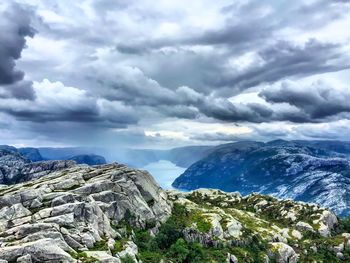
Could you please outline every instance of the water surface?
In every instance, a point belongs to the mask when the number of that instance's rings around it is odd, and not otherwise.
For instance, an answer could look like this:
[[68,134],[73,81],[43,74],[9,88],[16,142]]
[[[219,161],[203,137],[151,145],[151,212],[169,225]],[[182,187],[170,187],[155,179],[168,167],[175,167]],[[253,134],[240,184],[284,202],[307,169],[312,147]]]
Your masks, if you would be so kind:
[[149,164],[141,168],[145,170],[146,170],[153,175],[153,176],[160,186],[164,189],[173,189],[171,185],[174,180],[183,173],[186,169],[175,165],[175,164],[169,161],[164,160],[160,160],[160,161],[152,163]]

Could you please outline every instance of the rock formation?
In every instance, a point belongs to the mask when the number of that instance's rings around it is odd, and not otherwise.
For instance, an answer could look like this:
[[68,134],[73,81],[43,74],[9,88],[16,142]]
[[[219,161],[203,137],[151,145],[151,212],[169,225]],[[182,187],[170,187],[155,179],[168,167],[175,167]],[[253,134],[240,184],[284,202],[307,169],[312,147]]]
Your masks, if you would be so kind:
[[334,214],[317,205],[277,199],[267,196],[256,194],[242,196],[238,193],[227,193],[217,190],[208,190],[202,189],[186,193],[175,191],[163,191],[148,172],[129,168],[119,163],[92,167],[76,165],[53,172],[31,181],[0,187],[0,262],[243,262],[310,262],[321,257],[339,261],[349,260],[350,234],[344,233],[344,226]]

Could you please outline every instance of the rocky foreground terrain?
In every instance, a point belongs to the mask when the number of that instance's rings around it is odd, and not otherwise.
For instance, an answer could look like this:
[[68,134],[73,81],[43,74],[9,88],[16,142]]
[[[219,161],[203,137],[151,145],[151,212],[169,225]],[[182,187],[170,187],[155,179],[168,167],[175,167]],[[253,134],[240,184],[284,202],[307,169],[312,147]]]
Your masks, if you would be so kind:
[[0,262],[145,262],[306,262],[350,262],[350,234],[346,233],[350,229],[348,221],[338,219],[333,213],[316,205],[276,199],[258,194],[254,194],[243,197],[237,193],[227,193],[217,190],[198,190],[186,193],[175,191],[163,191],[148,172],[132,169],[118,163],[91,167],[87,166],[74,166],[52,172],[38,179],[14,185],[0,187]]

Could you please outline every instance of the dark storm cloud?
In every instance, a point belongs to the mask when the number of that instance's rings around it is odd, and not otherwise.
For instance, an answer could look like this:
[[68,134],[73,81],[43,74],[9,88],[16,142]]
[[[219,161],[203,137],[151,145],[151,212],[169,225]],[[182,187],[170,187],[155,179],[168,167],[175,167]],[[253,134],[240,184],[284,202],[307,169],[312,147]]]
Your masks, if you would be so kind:
[[[285,82],[280,87],[263,90],[260,94],[265,100],[271,103],[286,103],[296,107],[309,117],[309,121],[316,120],[320,120],[335,116],[344,113],[350,113],[350,92],[345,89],[343,90],[335,89],[327,84],[321,82],[317,82],[307,87],[290,82]],[[345,116],[340,116],[344,118]]]
[[97,101],[91,97],[81,102],[73,104],[70,101],[66,102],[61,102],[58,106],[53,102],[51,106],[40,102],[32,101],[28,104],[12,100],[10,105],[0,105],[0,111],[1,111],[17,118],[17,120],[35,122],[41,123],[46,122],[59,122],[92,123],[98,124],[99,126],[104,127],[124,128],[128,125],[138,123],[139,117],[132,107],[126,107],[117,102],[109,101],[105,100],[101,101]]
[[[321,73],[334,72],[349,68],[349,58],[344,51],[341,44],[327,43],[312,39],[305,43],[297,45],[280,37],[279,32],[285,29],[303,30],[308,29],[312,30],[324,27],[332,21],[339,19],[345,15],[348,8],[346,4],[327,0],[322,0],[307,4],[284,3],[285,10],[276,10],[267,4],[256,1],[247,1],[244,5],[236,3],[222,8],[223,14],[227,16],[224,25],[208,30],[194,31],[189,34],[182,34],[175,37],[159,38],[137,38],[130,41],[117,44],[117,50],[122,53],[142,58],[152,63],[151,70],[141,65],[151,77],[166,87],[175,88],[182,85],[186,85],[200,92],[209,93],[213,91],[225,96],[236,94],[245,89],[264,83],[272,83],[282,79],[308,76]],[[254,51],[258,61],[242,71],[227,65],[227,59],[235,60],[237,56]],[[205,46],[216,48],[211,52],[190,51],[185,53],[186,47]],[[160,49],[169,47],[177,48],[175,54],[170,53],[166,54]]]
[[16,109],[11,108],[3,111],[15,117],[19,120],[23,121],[40,122],[60,121],[79,122],[95,122],[99,121],[99,117],[98,112],[93,109],[75,109],[69,110],[62,112],[57,111],[55,112],[47,112],[46,109],[41,110],[37,109],[32,110],[24,109]]
[[161,106],[159,107],[159,111],[164,115],[171,117],[174,117],[184,119],[195,119],[199,117],[199,113],[198,109],[194,107],[190,107],[182,105],[178,105],[174,106],[170,106],[172,107],[165,106]]
[[190,136],[190,139],[194,140],[203,141],[226,141],[230,142],[235,141],[239,141],[245,138],[241,135],[226,134],[228,133],[218,132],[214,132],[216,133],[206,133],[198,134]]
[[13,3],[0,17],[0,26],[1,30],[0,43],[0,84],[6,92],[4,96],[11,96],[22,99],[33,99],[34,96],[30,81],[22,81],[25,73],[16,68],[16,62],[21,56],[22,51],[25,47],[26,43],[25,37],[34,37],[35,30],[31,27],[30,22],[31,21],[29,13],[18,5]]
[[[350,61],[348,56],[344,52],[341,45],[326,43],[322,43],[315,40],[310,40],[302,46],[297,46],[293,44],[283,41],[262,50],[258,54],[263,61],[261,65],[254,65],[243,72],[238,74],[233,72],[227,72],[225,76],[214,85],[230,87],[241,90],[256,86],[263,83],[272,83],[285,78],[307,76],[320,73],[339,71],[350,67]],[[226,91],[230,89],[226,87]]]
[[64,111],[59,110],[50,112],[45,109],[32,109],[34,110],[8,108],[4,110],[0,110],[12,116],[16,117],[17,120],[24,121],[28,121],[36,123],[55,122],[60,122],[85,123],[97,124],[102,127],[125,128],[130,124],[134,124],[138,122],[139,118],[137,114],[133,114],[126,112],[111,112],[107,115],[101,114],[98,109],[91,108],[83,109],[68,109]]

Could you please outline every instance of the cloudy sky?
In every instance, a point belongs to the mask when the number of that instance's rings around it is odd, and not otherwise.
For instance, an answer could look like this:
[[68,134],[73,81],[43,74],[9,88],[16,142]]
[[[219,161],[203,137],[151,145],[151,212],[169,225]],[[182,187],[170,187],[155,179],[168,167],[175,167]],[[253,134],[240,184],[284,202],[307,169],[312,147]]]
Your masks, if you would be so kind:
[[157,1],[145,0],[49,0],[3,0],[0,5],[0,144],[43,146],[64,146],[68,145],[149,147],[156,148],[201,144],[217,144],[236,140],[307,139],[331,139],[350,140],[350,0],[322,0],[304,1],[270,0],[266,1],[252,0],[161,0]]

